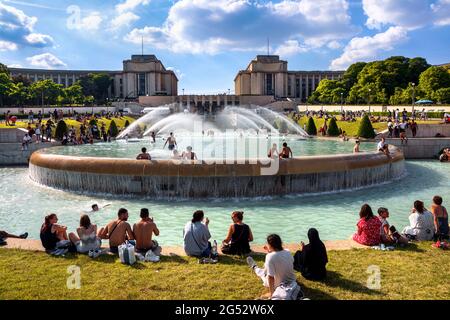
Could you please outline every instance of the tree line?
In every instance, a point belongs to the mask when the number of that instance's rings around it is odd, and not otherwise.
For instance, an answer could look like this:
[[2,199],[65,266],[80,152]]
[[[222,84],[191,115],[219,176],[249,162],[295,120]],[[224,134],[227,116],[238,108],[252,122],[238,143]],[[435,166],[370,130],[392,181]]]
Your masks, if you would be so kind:
[[20,107],[26,105],[57,105],[61,106],[66,105],[90,105],[94,103],[99,104],[104,104],[108,95],[108,90],[112,83],[112,79],[108,74],[102,73],[94,73],[84,76],[67,88],[62,85],[56,83],[49,79],[33,82],[29,79],[23,76],[12,76],[6,66],[0,63],[0,107],[7,106],[15,106]]
[[432,66],[422,57],[410,58],[399,56],[394,56],[385,60],[366,63],[360,62],[351,65],[340,80],[333,80],[325,79],[320,82],[316,91],[308,98],[308,103],[314,104],[318,103],[325,104],[338,104],[342,103],[355,104],[411,105],[415,101],[422,99],[431,100],[438,103],[450,103],[450,71],[449,67]]

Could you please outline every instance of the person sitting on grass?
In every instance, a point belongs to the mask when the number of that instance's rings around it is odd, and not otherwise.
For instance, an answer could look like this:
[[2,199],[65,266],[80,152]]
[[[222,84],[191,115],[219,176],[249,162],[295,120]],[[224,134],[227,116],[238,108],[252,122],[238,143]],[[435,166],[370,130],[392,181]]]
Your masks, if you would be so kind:
[[441,196],[433,196],[433,203],[431,207],[431,213],[433,213],[436,238],[436,240],[447,240],[449,237],[449,233],[448,214],[446,208],[442,206],[443,200]]
[[414,206],[409,217],[410,226],[405,227],[402,233],[407,237],[412,240],[423,241],[431,241],[434,237],[434,219],[432,213],[425,209],[423,201],[417,200],[414,202]]
[[360,244],[368,246],[376,246],[380,244],[381,240],[380,233],[381,223],[379,219],[375,217],[371,208],[368,204],[364,204],[361,208],[359,215],[360,219],[357,224],[357,232],[353,236],[353,240]]
[[309,244],[305,245],[302,241],[301,244],[301,250],[296,252],[294,256],[294,269],[300,272],[305,279],[312,280],[322,280],[326,278],[326,265],[328,262],[327,252],[326,248],[324,244],[321,240],[318,231],[314,228],[310,228],[308,234]]
[[381,243],[388,245],[399,243],[400,244],[407,244],[409,240],[405,237],[400,235],[396,230],[395,226],[390,226],[387,220],[389,217],[389,210],[381,206],[378,210],[378,217],[381,223],[380,233],[381,239]]
[[161,255],[161,248],[156,241],[152,240],[153,233],[155,236],[159,236],[160,232],[155,223],[153,217],[149,217],[149,211],[147,208],[143,208],[140,213],[141,221],[133,225],[133,231],[136,241],[136,252],[144,255],[150,250],[156,255]]
[[240,255],[244,255],[250,253],[251,251],[249,242],[253,242],[253,235],[251,230],[248,225],[243,223],[243,218],[244,212],[240,211],[233,212],[231,217],[233,222],[230,226],[226,239],[223,240],[222,245],[222,254]]
[[7,244],[6,239],[9,238],[21,239],[25,239],[28,237],[28,233],[25,233],[18,236],[16,235],[11,234],[5,231],[1,231],[0,229],[0,246],[8,245]]
[[101,245],[101,239],[97,235],[97,225],[91,223],[91,221],[88,215],[82,215],[80,219],[80,226],[77,231],[78,236],[73,233],[69,233],[69,237],[76,247],[78,253],[87,253],[91,251],[94,252],[99,252]]
[[293,266],[294,264],[294,259],[292,255],[288,250],[284,250],[280,236],[275,234],[272,234],[267,237],[267,244],[263,247],[267,253],[265,260],[264,268],[259,268],[252,257],[247,257],[247,262],[250,267],[255,273],[262,280],[264,287],[269,288],[268,298],[275,300],[296,300],[300,292],[300,288],[297,284]]
[[184,242],[184,249],[187,255],[197,257],[210,257],[211,253],[211,243],[208,241],[211,237],[208,226],[209,226],[209,220],[210,219],[206,218],[204,223],[202,222],[204,218],[204,212],[200,210],[194,212],[192,220],[186,224],[183,234]]
[[139,160],[151,160],[151,157],[149,153],[147,153],[147,149],[145,147],[141,149],[141,154],[138,155],[136,159]]
[[128,240],[132,244],[134,244],[134,235],[130,225],[127,221],[128,219],[128,212],[126,208],[121,208],[118,212],[118,219],[112,221],[105,227],[100,229],[98,236],[102,239],[109,239],[110,252],[118,255],[118,246],[124,243]]
[[57,255],[65,253],[66,251],[72,244],[67,234],[67,227],[57,224],[58,218],[56,214],[51,214],[46,216],[43,224],[40,231],[40,238],[43,246],[46,250],[47,253]]

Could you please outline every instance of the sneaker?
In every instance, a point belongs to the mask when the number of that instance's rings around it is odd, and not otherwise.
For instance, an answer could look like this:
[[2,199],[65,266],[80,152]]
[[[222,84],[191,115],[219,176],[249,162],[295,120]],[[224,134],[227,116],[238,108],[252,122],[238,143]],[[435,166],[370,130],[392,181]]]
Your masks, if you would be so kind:
[[94,250],[89,250],[88,255],[90,258],[93,258],[94,252]]
[[0,238],[0,246],[4,246],[8,244],[7,243],[4,239]]
[[94,250],[92,256],[92,258],[97,258],[101,255],[102,251],[98,249],[96,250]]
[[257,266],[255,261],[254,260],[250,255],[249,258],[248,256],[246,260],[247,262],[247,263],[251,269],[253,269]]
[[19,236],[21,239],[26,239],[28,237],[28,233],[26,232],[22,234]]

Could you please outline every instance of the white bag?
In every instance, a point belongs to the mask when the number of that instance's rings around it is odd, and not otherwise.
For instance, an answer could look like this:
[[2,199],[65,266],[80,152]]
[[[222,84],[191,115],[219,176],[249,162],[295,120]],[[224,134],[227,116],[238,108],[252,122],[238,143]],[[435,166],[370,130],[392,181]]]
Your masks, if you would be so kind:
[[297,300],[298,297],[300,293],[301,289],[297,282],[295,280],[294,282],[288,283],[282,283],[276,288],[274,293],[271,298],[271,300]]
[[127,241],[123,244],[118,247],[119,257],[122,263],[124,264],[133,265],[136,261],[135,253],[135,249],[134,246]]

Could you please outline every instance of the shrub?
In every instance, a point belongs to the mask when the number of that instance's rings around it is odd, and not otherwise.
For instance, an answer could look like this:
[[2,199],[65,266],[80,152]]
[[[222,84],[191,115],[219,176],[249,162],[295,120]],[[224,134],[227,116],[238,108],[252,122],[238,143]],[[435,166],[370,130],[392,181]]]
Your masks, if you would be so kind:
[[97,125],[97,120],[93,119],[92,118],[89,122],[89,126],[90,125],[92,126]]
[[55,133],[55,138],[59,140],[62,140],[64,135],[68,132],[68,128],[67,125],[64,120],[60,120],[57,124],[56,130]]
[[311,117],[309,117],[306,129],[306,132],[310,135],[317,135],[317,129],[313,118]]
[[124,127],[127,128],[130,124],[129,120],[127,119],[125,122]]
[[374,131],[373,127],[367,114],[363,117],[363,118],[360,124],[358,132],[358,136],[369,139],[371,139],[375,138],[376,135]]
[[333,118],[331,118],[327,132],[327,135],[330,136],[339,136],[340,132],[336,122],[336,120],[333,116]]
[[118,135],[119,131],[116,124],[114,120],[112,120],[110,124],[109,131],[109,135],[110,133],[111,137],[116,137]]

